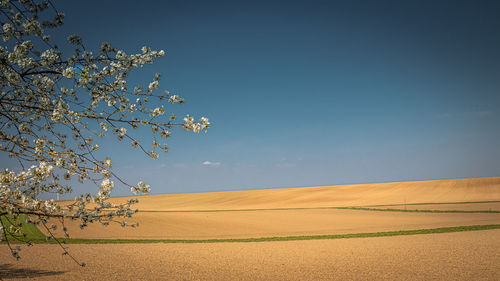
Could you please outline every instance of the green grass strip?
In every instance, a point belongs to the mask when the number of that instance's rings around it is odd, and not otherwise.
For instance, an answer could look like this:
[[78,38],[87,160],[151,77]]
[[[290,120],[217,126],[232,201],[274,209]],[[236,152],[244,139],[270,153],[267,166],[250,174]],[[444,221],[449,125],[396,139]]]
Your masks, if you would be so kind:
[[375,205],[359,206],[362,207],[383,207],[398,206],[402,206],[407,205],[405,206],[420,205],[442,205],[465,204],[475,204],[494,203],[500,203],[500,201],[466,201],[464,202],[444,202],[424,203],[412,203],[402,204],[404,203],[399,204],[381,205]]
[[[142,243],[210,243],[233,242],[261,242],[284,241],[314,240],[333,239],[361,238],[382,237],[425,234],[442,233],[485,230],[500,229],[500,224],[496,224],[492,225],[476,225],[466,226],[446,227],[429,229],[409,230],[393,231],[369,233],[341,234],[329,235],[292,236],[278,237],[250,238],[218,239],[203,239],[199,240],[183,239],[75,239],[59,239],[65,241],[66,244],[119,244]],[[46,242],[44,239],[39,241],[33,241],[39,243],[55,243],[55,241]]]
[[[45,240],[45,236],[36,226],[32,224],[26,223],[27,215],[19,215],[16,221],[12,215],[7,215],[5,216],[0,216],[3,224],[8,229],[12,224],[12,223],[16,225],[21,224],[22,231],[21,233],[27,235],[21,239],[26,240]],[[11,235],[7,234],[7,238],[12,242],[16,241]],[[4,237],[1,238],[4,239]]]
[[356,207],[338,207],[336,209],[360,210],[365,211],[374,211],[395,212],[410,212],[431,213],[500,213],[500,211],[492,210],[436,210],[414,209],[402,209],[384,208],[386,209],[378,208]]

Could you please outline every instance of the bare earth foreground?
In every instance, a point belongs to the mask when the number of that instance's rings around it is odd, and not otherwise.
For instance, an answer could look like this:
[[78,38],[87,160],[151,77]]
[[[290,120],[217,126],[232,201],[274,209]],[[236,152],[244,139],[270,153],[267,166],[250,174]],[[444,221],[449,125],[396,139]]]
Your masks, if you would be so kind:
[[[67,257],[63,257],[56,245],[36,245],[30,248],[23,247],[19,263],[11,258],[6,246],[0,253],[0,279],[81,280],[346,280],[500,280],[500,230],[482,230],[468,232],[382,237],[323,240],[261,242],[232,242],[177,244],[164,243],[144,244],[73,244],[69,246],[71,254],[87,263],[87,268],[80,268]],[[77,223],[68,223],[72,238],[127,239],[210,239],[279,237],[427,229],[445,227],[500,224],[500,178],[469,179],[318,187],[190,194],[141,196],[137,206],[141,211],[132,220],[140,223],[139,229],[121,228],[117,224],[106,228],[93,224],[84,231],[79,231]],[[127,198],[113,198],[117,202],[124,202]]]
[[74,255],[88,263],[87,268],[80,268],[67,258],[60,256],[60,250],[54,245],[40,245],[23,251],[23,258],[18,262],[12,262],[7,251],[0,251],[0,260],[7,262],[0,265],[0,275],[15,279],[32,278],[40,280],[500,280],[500,229],[467,232],[404,236],[350,239],[269,242],[192,244],[133,244],[71,245],[71,250]]

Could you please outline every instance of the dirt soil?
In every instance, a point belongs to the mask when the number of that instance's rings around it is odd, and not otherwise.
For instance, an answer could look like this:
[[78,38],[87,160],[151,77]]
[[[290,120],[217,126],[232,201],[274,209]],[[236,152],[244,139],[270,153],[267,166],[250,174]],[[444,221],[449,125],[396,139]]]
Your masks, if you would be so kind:
[[61,256],[61,250],[55,245],[36,245],[30,248],[23,247],[21,260],[17,263],[6,249],[0,251],[0,278],[7,280],[197,280],[500,280],[500,230],[405,236],[328,240],[236,243],[188,244],[135,244],[69,245],[72,255],[88,263],[86,268],[79,267],[68,258]]
[[[500,177],[494,178],[482,178],[446,180],[385,183],[354,185],[293,188],[257,190],[205,193],[160,195],[139,196],[140,202],[134,206],[140,209],[147,210],[203,210],[236,209],[289,208],[301,208],[343,206],[358,206],[384,204],[393,204],[416,203],[454,202],[485,201],[500,200]],[[124,202],[132,197],[118,197],[111,200],[117,203]]]
[[[76,238],[184,239],[237,238],[354,233],[388,231],[500,223],[500,213],[483,214],[479,213],[413,213],[326,209],[299,209],[277,210],[275,208],[316,208],[336,206],[356,206],[384,204],[416,203],[485,201],[500,200],[500,178],[468,179],[372,184],[356,185],[243,191],[187,194],[141,196],[136,208],[157,212],[140,212],[128,221],[140,223],[138,228],[122,228],[118,223],[105,228],[98,224],[92,224],[82,231],[76,222],[67,222],[71,237]],[[459,205],[428,205],[432,209],[441,209],[448,206],[452,209],[469,208]],[[221,212],[190,212],[193,210],[234,210]],[[129,198],[112,198],[115,202],[122,202]],[[55,236],[64,237],[61,232],[57,231]],[[255,209],[251,211],[233,211],[242,209]],[[185,212],[158,212],[174,210]],[[469,204],[476,208],[482,204]],[[427,206],[412,206],[423,209]]]
[[[93,244],[69,245],[71,253],[88,264],[86,268],[80,268],[67,257],[63,256],[57,245],[40,244],[30,248],[23,246],[19,263],[11,257],[6,245],[0,253],[0,280],[20,279],[53,280],[500,280],[500,229],[468,232],[351,239],[238,243],[151,244]],[[93,224],[82,233],[76,223],[69,223],[70,232],[74,238],[191,239],[261,237],[372,232],[487,224],[500,224],[500,213],[416,213],[326,209],[320,207],[345,206],[362,206],[383,204],[451,202],[486,201],[500,201],[500,178],[471,179],[359,185],[170,195],[156,195],[140,197],[139,209],[158,212],[140,212],[131,220],[140,222],[139,228],[122,228],[116,224],[107,228]],[[418,207],[464,209],[470,205],[430,205]],[[194,212],[190,210],[226,210],[213,212]],[[127,198],[112,198],[115,202],[124,202]],[[496,202],[483,207],[499,207]],[[274,209],[270,210],[245,210],[240,209]],[[177,210],[182,212],[164,212],[167,210]],[[291,208],[283,211],[276,208]]]
[[[500,224],[500,213],[427,213],[387,212],[356,210],[317,209],[315,210],[277,210],[255,211],[197,212],[187,212],[183,213],[173,212],[167,213],[161,212],[139,213],[135,215],[131,221],[139,222],[139,227],[135,228],[128,227],[124,228],[117,224],[106,227],[93,223],[82,231],[76,223],[66,222],[71,238],[138,239],[199,239],[222,238],[240,238],[286,236],[355,233],[405,230],[472,225]],[[62,233],[58,230],[57,235],[63,237]]]

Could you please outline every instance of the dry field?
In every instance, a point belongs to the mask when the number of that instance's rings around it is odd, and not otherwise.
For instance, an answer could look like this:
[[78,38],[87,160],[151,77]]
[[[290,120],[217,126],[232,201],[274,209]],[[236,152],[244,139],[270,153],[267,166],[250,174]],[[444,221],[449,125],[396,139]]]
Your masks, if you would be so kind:
[[[478,178],[474,179],[445,180],[389,183],[316,187],[276,189],[205,193],[141,196],[137,208],[145,210],[217,210],[250,209],[283,208],[302,208],[356,206],[391,204],[403,204],[422,203],[460,202],[500,200],[500,178]],[[116,202],[124,202],[128,197],[119,197],[112,200]]]
[[[500,178],[471,179],[373,184],[263,190],[186,194],[141,196],[137,208],[146,211],[137,213],[131,221],[139,223],[140,228],[122,228],[118,223],[105,228],[99,225],[91,225],[82,232],[76,223],[67,223],[72,238],[146,239],[190,239],[247,238],[282,236],[313,235],[392,231],[457,226],[487,224],[500,224],[500,213],[443,213],[381,212],[358,210],[332,209],[328,207],[341,207],[400,204],[426,203],[500,201]],[[406,209],[457,210],[499,210],[500,203],[469,203],[463,204],[408,205]],[[377,207],[404,209],[403,205]],[[124,202],[128,197],[112,199],[117,202]]]
[[207,212],[167,213],[159,212],[139,213],[133,218],[140,223],[139,228],[123,228],[118,224],[105,227],[93,225],[81,231],[76,223],[67,223],[72,238],[131,239],[206,239],[229,238],[250,238],[283,236],[316,235],[355,233],[408,230],[456,226],[500,224],[500,213],[415,213],[325,209],[307,210],[281,210],[222,212]]
[[[71,253],[88,263],[88,268],[80,269],[67,258],[60,257],[60,252],[55,245],[39,245],[22,251],[22,261],[17,263],[10,258],[7,251],[0,251],[0,278],[32,278],[48,280],[240,280],[388,280],[500,280],[500,229],[468,232],[367,238],[297,241],[173,244],[70,244]],[[137,206],[141,211],[131,220],[140,223],[139,228],[123,228],[118,225],[106,227],[92,225],[82,232],[74,222],[68,224],[72,238],[135,239],[212,239],[278,237],[359,233],[427,229],[443,227],[500,224],[500,201],[500,182],[500,178],[468,179],[300,188],[190,194],[140,196]],[[467,212],[413,212],[342,209],[337,207],[360,207],[386,209],[461,211]],[[112,200],[122,202],[129,198],[121,197]],[[410,205],[418,203],[448,203],[438,204]],[[52,262],[47,262],[45,257],[50,257]],[[469,211],[484,211],[475,214]]]
[[267,242],[237,243],[185,244],[136,244],[70,245],[71,252],[80,259],[87,262],[87,267],[83,268],[77,266],[66,257],[62,257],[56,245],[39,245],[23,251],[23,258],[18,262],[13,262],[6,251],[0,251],[0,275],[7,280],[125,280],[500,280],[500,229],[468,232],[354,239]]

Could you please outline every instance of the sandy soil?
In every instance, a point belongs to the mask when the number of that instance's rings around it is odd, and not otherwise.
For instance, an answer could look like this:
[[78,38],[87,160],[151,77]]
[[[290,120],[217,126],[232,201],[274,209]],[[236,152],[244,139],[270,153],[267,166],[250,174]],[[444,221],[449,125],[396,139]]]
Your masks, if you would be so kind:
[[[238,238],[332,234],[372,232],[432,228],[454,226],[489,224],[500,224],[500,214],[496,213],[421,213],[385,212],[354,210],[322,209],[314,210],[283,210],[249,211],[201,212],[159,212],[137,213],[132,220],[140,223],[138,228],[123,228],[117,224],[106,227],[94,223],[84,230],[80,230],[77,223],[67,223],[72,238],[111,238],[152,239],[198,239],[221,238]],[[59,238],[64,236],[58,231]]]
[[[459,202],[500,200],[500,177],[495,178],[487,178],[448,180],[390,183],[315,187],[240,191],[188,194],[156,195],[139,197],[140,203],[136,205],[138,209],[153,210],[203,210],[236,209],[275,208],[346,206],[358,206],[384,204],[398,204],[409,203]],[[136,197],[119,197],[111,200],[117,202],[123,202],[127,199]]]
[[477,211],[500,211],[500,203],[472,203],[470,204],[440,204],[418,205],[411,205],[403,206],[405,205],[391,206],[387,206],[371,207],[369,208],[388,209],[398,209],[419,210],[454,210]]
[[[135,244],[69,245],[71,253],[80,260],[86,261],[88,266],[83,269],[72,263],[71,259],[62,256],[56,245],[36,245],[31,248],[23,247],[21,261],[15,262],[6,247],[0,253],[0,279],[77,280],[500,280],[500,229],[470,232],[370,238],[249,243]],[[318,208],[336,206],[361,206],[381,204],[443,202],[484,201],[500,200],[500,178],[472,179],[304,188],[189,194],[143,196],[137,207],[144,210],[185,210],[181,212],[140,212],[132,219],[141,223],[139,228],[122,228],[117,225],[105,228],[95,224],[82,233],[75,224],[69,226],[72,237],[91,238],[184,239],[236,238],[371,232],[500,223],[500,213],[414,213],[327,209]],[[435,209],[444,208],[459,209],[480,207],[497,208],[499,203],[490,204],[432,205],[414,207]],[[237,209],[273,209],[277,208],[316,208],[306,209],[231,211]],[[187,210],[227,210],[214,212],[191,212]],[[111,199],[121,203],[128,198]]]
[[[454,214],[386,212],[328,209],[291,209],[289,210],[266,210],[211,212],[139,212],[131,220],[139,223],[139,228],[123,228],[116,224],[105,228],[97,224],[92,224],[82,232],[77,223],[66,222],[72,238],[125,238],[148,239],[194,239],[268,237],[273,236],[313,235],[389,231],[456,226],[500,223],[500,214]],[[500,178],[480,178],[471,179],[411,182],[302,188],[187,194],[142,196],[137,207],[143,210],[209,210],[299,208],[315,208],[329,206],[354,206],[403,203],[406,198],[406,203],[435,202],[452,202],[500,200]],[[449,205],[427,205],[434,209],[444,208]],[[111,199],[122,203],[126,198],[122,197]],[[450,205],[451,209],[462,208],[462,205]],[[57,236],[62,237],[62,233],[57,231]],[[413,206],[422,209],[427,206]],[[469,204],[475,206],[484,204]]]
[[61,256],[61,252],[56,245],[38,245],[22,251],[22,259],[18,262],[13,260],[6,249],[0,251],[0,277],[6,280],[24,280],[31,278],[38,280],[500,280],[500,229],[470,232],[371,238],[249,243],[179,244],[138,244],[70,245],[71,253],[88,264],[86,268],[80,268],[69,259]]

